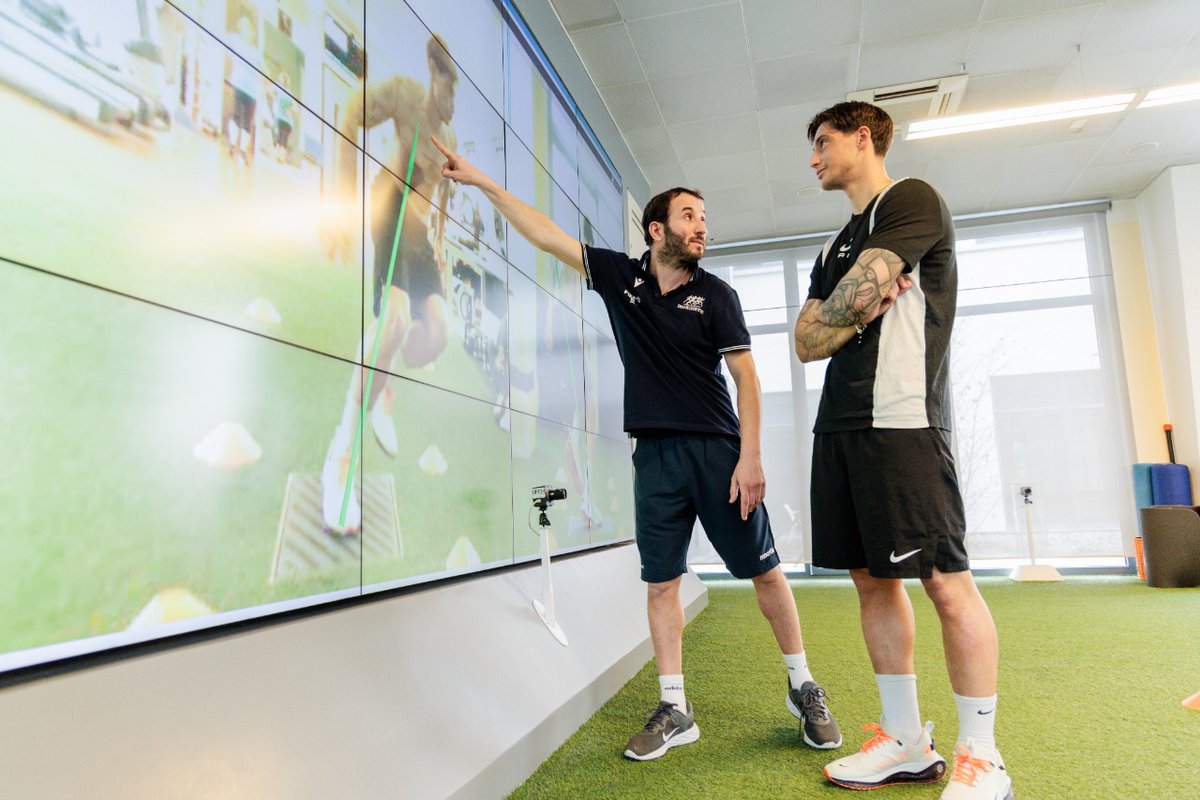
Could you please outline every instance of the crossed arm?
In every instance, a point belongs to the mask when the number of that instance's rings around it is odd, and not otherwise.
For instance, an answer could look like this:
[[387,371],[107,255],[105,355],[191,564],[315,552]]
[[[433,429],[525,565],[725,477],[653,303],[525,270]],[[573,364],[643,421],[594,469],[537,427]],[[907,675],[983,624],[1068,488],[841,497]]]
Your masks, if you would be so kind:
[[451,150],[434,137],[433,142],[447,159],[442,169],[442,176],[452,181],[480,188],[504,218],[525,238],[537,248],[555,257],[586,277],[580,241],[565,232],[543,213],[521,201],[461,156]]
[[807,362],[828,358],[854,337],[859,326],[865,326],[884,314],[911,285],[911,280],[904,273],[906,262],[893,252],[880,248],[869,248],[861,253],[858,259],[826,300],[809,299],[802,308],[795,328],[795,349],[800,361]]

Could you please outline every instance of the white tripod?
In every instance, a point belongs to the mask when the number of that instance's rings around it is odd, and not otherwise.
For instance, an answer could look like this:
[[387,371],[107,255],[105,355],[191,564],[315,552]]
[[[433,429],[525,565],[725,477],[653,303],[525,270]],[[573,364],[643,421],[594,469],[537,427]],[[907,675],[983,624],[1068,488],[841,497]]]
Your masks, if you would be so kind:
[[[534,599],[532,603],[535,610],[555,639],[564,646],[568,646],[568,640],[557,620],[551,573],[550,551],[551,525],[546,512],[552,503],[552,499],[538,497],[538,490],[534,489],[534,505],[539,511],[539,531],[534,531],[539,534],[542,571],[542,592],[541,599]],[[561,493],[563,499],[566,495],[565,490],[555,490]]]
[[1030,564],[1017,566],[1010,574],[1011,579],[1024,582],[1035,581],[1043,582],[1064,580],[1061,575],[1052,565],[1038,565],[1036,561],[1031,514],[1032,498],[1032,486],[1020,486],[1019,491],[1022,498],[1027,531],[1027,536],[1030,560]]

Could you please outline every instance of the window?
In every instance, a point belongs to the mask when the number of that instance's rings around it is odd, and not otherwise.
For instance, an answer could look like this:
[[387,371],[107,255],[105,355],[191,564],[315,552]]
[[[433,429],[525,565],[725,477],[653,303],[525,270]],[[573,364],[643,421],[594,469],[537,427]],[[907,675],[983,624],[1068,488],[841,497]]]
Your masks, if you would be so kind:
[[[959,283],[958,314],[951,349],[951,385],[954,408],[954,448],[967,516],[967,543],[975,567],[1005,566],[1028,557],[1026,510],[1018,487],[1031,486],[1029,517],[1038,556],[1062,565],[1092,567],[1125,566],[1121,521],[1130,518],[1125,479],[1130,456],[1127,406],[1102,214],[1081,214],[1029,221],[958,224]],[[811,556],[808,494],[812,430],[828,361],[802,365],[792,352],[792,332],[823,237],[813,237],[808,244],[787,249],[710,256],[704,266],[732,284],[742,299],[763,391],[763,461],[768,483],[767,504],[782,561],[805,563]],[[698,526],[690,556],[693,565],[721,564]]]

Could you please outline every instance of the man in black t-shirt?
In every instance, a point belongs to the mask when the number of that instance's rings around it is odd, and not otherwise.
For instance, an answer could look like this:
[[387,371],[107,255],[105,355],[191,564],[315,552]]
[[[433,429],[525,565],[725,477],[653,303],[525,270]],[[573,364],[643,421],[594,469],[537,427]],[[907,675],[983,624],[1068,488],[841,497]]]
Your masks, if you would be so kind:
[[920,578],[940,617],[949,675],[959,715],[954,771],[942,800],[1011,800],[1011,784],[994,739],[999,640],[991,615],[972,578],[964,545],[965,519],[950,445],[949,346],[956,305],[957,277],[952,219],[941,196],[928,183],[915,179],[889,180],[883,161],[892,140],[892,121],[883,110],[865,103],[844,102],[819,113],[809,124],[813,166],[824,190],[844,190],[854,209],[850,222],[826,244],[814,267],[808,299],[801,310],[795,332],[796,353],[803,362],[830,358],[814,431],[812,480],[813,560],[816,566],[849,570],[858,592],[864,635],[881,696],[882,718],[860,752],[829,764],[823,772],[834,783],[859,790],[903,782],[932,782],[941,778],[947,767],[932,745],[932,723],[921,724],[913,662],[915,621],[902,578]]
[[[499,212],[531,243],[581,273],[604,300],[625,369],[625,430],[638,439],[634,455],[637,544],[648,589],[648,619],[660,681],[660,702],[641,731],[629,741],[624,755],[639,762],[660,757],[671,747],[696,741],[700,734],[682,684],[682,640],[684,613],[679,592],[689,540],[697,517],[733,576],[752,580],[760,607],[772,628],[790,674],[786,706],[800,721],[804,742],[819,749],[840,747],[842,736],[807,665],[794,596],[779,564],[763,499],[765,487],[760,454],[760,389],[740,304],[734,289],[698,266],[707,244],[704,202],[698,191],[678,188],[661,193],[648,203],[642,219],[647,252],[639,261],[617,252],[585,246],[435,140],[447,159],[441,174],[451,180],[480,187]],[[737,415],[720,369],[723,358],[737,386]]]

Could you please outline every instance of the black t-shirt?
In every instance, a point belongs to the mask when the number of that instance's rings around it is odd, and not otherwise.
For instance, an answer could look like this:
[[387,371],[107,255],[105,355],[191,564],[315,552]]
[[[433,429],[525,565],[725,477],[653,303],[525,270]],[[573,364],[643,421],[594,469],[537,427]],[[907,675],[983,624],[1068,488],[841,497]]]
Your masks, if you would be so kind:
[[739,436],[739,424],[720,366],[722,353],[750,348],[750,338],[736,292],[727,283],[697,267],[689,281],[664,295],[648,268],[648,253],[639,261],[615,251],[584,246],[583,257],[589,288],[594,289],[604,301],[625,369],[624,430],[635,434],[651,432],[697,432]]
[[814,433],[877,428],[952,428],[948,381],[950,337],[956,310],[957,274],[954,231],[951,216],[943,199],[932,186],[918,179],[900,179],[871,201],[862,213],[854,216],[815,262],[808,299],[826,300],[865,248],[883,248],[903,258],[913,285],[884,315],[870,324],[861,337],[852,339],[832,356],[826,374]]

